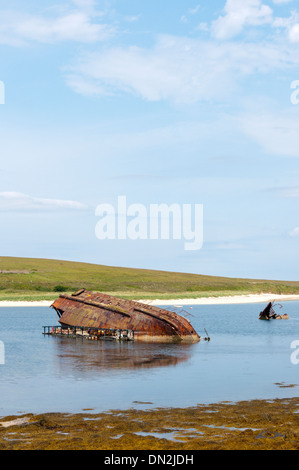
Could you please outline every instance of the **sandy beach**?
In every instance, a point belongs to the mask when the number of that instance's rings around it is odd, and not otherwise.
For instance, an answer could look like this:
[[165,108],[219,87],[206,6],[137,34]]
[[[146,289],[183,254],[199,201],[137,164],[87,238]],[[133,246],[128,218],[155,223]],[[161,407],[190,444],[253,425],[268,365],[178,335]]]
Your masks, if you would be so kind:
[[283,295],[273,294],[269,294],[245,295],[232,296],[218,297],[212,297],[193,299],[181,299],[159,300],[159,299],[152,301],[142,301],[150,305],[181,306],[188,305],[215,305],[236,304],[259,303],[268,302],[272,301],[275,302],[292,301],[299,300],[299,295]]
[[0,301],[0,307],[50,307],[54,300],[53,298],[53,301]]
[[[281,295],[268,293],[270,294],[257,294],[217,297],[211,297],[192,299],[173,299],[163,300],[159,299],[138,301],[145,304],[157,306],[161,305],[166,306],[173,306],[178,307],[188,305],[212,305],[239,304],[258,303],[271,302],[269,301],[277,302],[294,301],[299,300],[299,295]],[[50,307],[54,300],[52,301],[0,301],[0,307]]]

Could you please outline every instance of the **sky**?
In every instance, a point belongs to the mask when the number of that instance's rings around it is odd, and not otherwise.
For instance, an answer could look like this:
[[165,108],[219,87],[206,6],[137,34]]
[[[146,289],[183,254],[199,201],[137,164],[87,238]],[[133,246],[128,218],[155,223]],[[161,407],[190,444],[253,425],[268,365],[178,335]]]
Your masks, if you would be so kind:
[[[78,0],[42,1],[0,0],[0,183],[1,255],[60,259],[108,265],[245,278],[298,280],[299,249],[299,220],[298,209],[299,187],[299,6],[298,0],[218,0],[208,1],[156,0]],[[200,249],[187,251],[183,239],[99,239],[96,235],[98,205],[109,204],[117,209],[118,197],[126,197],[128,206],[138,204],[148,209],[152,204],[203,206],[203,243]]]

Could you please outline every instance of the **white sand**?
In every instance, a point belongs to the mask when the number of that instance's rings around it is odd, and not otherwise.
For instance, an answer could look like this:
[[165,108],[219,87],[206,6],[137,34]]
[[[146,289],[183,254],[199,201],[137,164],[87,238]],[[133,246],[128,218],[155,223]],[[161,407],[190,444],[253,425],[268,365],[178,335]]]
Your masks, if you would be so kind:
[[53,299],[53,301],[0,301],[0,307],[50,307],[51,305],[54,301],[56,299]]
[[[210,305],[233,304],[262,303],[272,301],[278,302],[299,300],[299,295],[276,295],[271,293],[269,294],[257,294],[217,297],[212,297],[193,299],[176,299],[162,300],[158,299],[154,300],[146,300],[140,302],[142,303],[152,305],[174,306],[195,305]],[[0,301],[0,307],[50,307],[54,300],[52,301],[4,301]]]
[[151,301],[141,301],[144,303],[151,305],[164,305],[173,306],[196,305],[210,305],[233,304],[262,303],[273,301],[277,302],[286,301],[299,300],[299,295],[255,294],[257,295],[251,294],[249,295],[242,295],[219,297],[212,297],[193,299],[182,299],[160,300],[159,299]]

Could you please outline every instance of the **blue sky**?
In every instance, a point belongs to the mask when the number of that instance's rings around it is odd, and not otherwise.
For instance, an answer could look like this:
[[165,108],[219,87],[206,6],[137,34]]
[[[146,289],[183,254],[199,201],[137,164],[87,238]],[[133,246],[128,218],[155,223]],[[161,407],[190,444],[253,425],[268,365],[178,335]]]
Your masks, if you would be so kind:
[[[299,106],[291,103],[291,83],[299,78],[299,6],[296,0],[216,0],[212,2],[169,0],[145,2],[140,0],[98,0],[26,1],[12,0],[8,3],[0,0],[0,79],[5,85],[5,104],[0,106],[0,173],[1,255],[63,259],[111,265],[239,277],[298,280],[299,232],[298,202],[299,194]],[[182,240],[97,240],[95,208],[102,203],[114,204],[121,195],[126,195],[129,204],[204,204],[204,244],[202,250],[186,252]]]

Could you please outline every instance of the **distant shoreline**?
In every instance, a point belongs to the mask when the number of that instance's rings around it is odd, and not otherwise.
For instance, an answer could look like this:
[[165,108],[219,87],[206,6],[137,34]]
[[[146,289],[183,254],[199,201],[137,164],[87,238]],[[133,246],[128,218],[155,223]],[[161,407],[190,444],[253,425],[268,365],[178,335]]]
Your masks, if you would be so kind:
[[[193,299],[172,299],[164,300],[160,299],[150,300],[139,300],[140,303],[157,306],[161,305],[166,306],[175,306],[177,307],[189,305],[214,305],[237,304],[241,304],[262,303],[271,301],[276,302],[294,301],[299,300],[299,295],[257,294],[250,294],[248,295],[242,295],[219,297],[209,297]],[[0,307],[50,307],[55,299],[51,301],[0,301]]]
[[54,298],[53,301],[5,301],[0,301],[0,308],[3,307],[50,307],[54,301]]
[[194,299],[173,299],[167,300],[141,301],[150,305],[180,306],[189,305],[214,305],[237,304],[243,304],[260,303],[274,301],[272,302],[285,301],[294,301],[299,300],[299,295],[289,295],[267,294],[250,294],[246,295],[227,296],[221,297],[209,297]]

